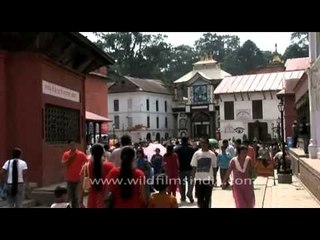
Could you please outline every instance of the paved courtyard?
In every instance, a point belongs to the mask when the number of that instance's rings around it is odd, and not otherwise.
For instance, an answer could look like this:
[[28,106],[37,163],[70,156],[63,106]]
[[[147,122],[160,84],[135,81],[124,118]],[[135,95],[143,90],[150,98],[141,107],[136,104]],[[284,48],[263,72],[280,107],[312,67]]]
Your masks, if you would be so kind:
[[[274,178],[268,178],[258,177],[255,181],[255,186],[256,208],[320,208],[320,204],[318,200],[308,191],[296,177],[293,177],[293,184],[278,184],[276,180],[276,185],[274,185]],[[233,198],[231,189],[223,190],[219,187],[213,189],[212,194],[212,208],[235,208],[234,200]],[[180,208],[197,208],[196,203],[183,203],[179,202]],[[178,201],[180,201],[180,197],[178,193],[177,195]]]

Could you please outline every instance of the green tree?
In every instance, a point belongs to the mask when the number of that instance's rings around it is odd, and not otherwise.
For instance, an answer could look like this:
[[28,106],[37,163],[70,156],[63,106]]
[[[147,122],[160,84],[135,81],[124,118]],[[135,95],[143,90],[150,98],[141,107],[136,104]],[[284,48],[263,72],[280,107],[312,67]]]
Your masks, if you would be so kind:
[[199,55],[202,56],[206,54],[208,55],[212,55],[218,62],[223,62],[226,56],[240,47],[240,40],[238,36],[222,35],[218,35],[215,33],[204,33],[202,37],[195,42],[195,48]]
[[291,59],[289,58],[294,58],[307,57],[309,54],[309,49],[308,32],[295,32],[291,34],[291,44],[287,47],[283,56],[284,60]]
[[139,32],[117,32],[113,33],[96,33],[98,40],[96,45],[111,55],[117,63],[110,69],[121,75],[129,75],[133,77],[148,78],[162,78],[162,72],[167,69],[169,60],[168,57],[171,47],[171,45],[165,42],[166,36],[160,34],[154,35],[143,34]]
[[309,33],[307,32],[293,32],[291,35],[291,41],[294,43],[296,43],[300,45],[301,46],[305,45],[309,45],[309,39],[308,41]]
[[266,63],[270,63],[273,59],[273,53],[270,51],[262,51],[262,53],[264,57],[264,62]]
[[179,45],[181,46],[174,47],[171,52],[169,65],[168,69],[165,74],[165,79],[169,82],[176,80],[193,69],[193,64],[194,63],[198,61],[198,56],[196,51],[191,47],[187,45]]
[[256,45],[255,43],[250,40],[247,40],[240,48],[235,51],[231,52],[225,59],[224,63],[222,65],[225,70],[233,75],[237,75],[244,74],[251,70],[255,69],[256,67],[265,65],[267,62],[266,56],[261,51]]

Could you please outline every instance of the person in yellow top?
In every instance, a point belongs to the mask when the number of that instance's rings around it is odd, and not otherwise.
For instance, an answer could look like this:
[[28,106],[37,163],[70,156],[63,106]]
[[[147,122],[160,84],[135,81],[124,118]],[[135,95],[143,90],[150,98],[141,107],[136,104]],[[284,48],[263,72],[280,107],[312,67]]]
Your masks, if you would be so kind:
[[173,196],[168,194],[167,191],[169,185],[168,181],[168,177],[164,174],[160,174],[158,175],[157,175],[154,181],[154,189],[158,191],[160,191],[159,192],[152,195],[151,196],[149,203],[149,208],[178,208],[177,198]]

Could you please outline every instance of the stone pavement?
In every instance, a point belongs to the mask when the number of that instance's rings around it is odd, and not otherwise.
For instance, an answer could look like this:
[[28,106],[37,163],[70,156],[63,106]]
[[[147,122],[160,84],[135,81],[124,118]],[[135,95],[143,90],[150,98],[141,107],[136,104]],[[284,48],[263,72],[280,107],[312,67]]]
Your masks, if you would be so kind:
[[[297,178],[293,176],[293,184],[278,184],[276,180],[276,185],[274,185],[274,180],[272,177],[268,178],[258,177],[255,181],[255,186],[256,208],[320,208],[320,203],[306,188]],[[213,189],[212,194],[212,208],[235,208],[234,200],[233,198],[231,189],[223,190],[219,187]],[[192,204],[188,202],[184,203],[179,202],[179,207],[184,208],[197,208],[196,202]],[[178,192],[177,197],[178,201],[181,199]]]
[[[255,181],[255,186],[256,208],[320,208],[320,203],[308,190],[300,181],[300,180],[293,175],[293,184],[278,184],[276,180],[276,185],[274,185],[274,181],[272,177],[268,178],[258,177]],[[231,189],[223,190],[219,187],[213,189],[212,194],[212,208],[235,208],[234,200],[233,198]],[[177,192],[177,197],[180,208],[197,208],[196,202],[192,204],[188,202],[182,203],[181,204],[180,199],[179,192]],[[24,206],[25,207],[36,207],[31,205],[32,200],[26,200]],[[0,201],[0,208],[7,207],[6,201]],[[46,190],[53,190],[56,185],[51,186],[46,188]],[[85,196],[84,201],[86,205],[87,198]],[[44,206],[36,206],[39,207],[46,207]],[[218,187],[220,183],[218,180]]]

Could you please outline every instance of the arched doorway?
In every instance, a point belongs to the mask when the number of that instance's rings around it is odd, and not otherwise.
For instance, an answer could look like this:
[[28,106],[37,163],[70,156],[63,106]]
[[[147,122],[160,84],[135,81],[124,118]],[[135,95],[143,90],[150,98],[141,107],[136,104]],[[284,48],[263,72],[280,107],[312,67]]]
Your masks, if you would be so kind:
[[160,144],[160,137],[161,139],[160,133],[157,133],[156,136],[156,142],[157,140]]
[[168,140],[169,138],[169,133],[165,133],[165,140]]
[[151,134],[149,132],[146,136],[146,140],[149,141],[151,141]]
[[203,112],[198,112],[194,114],[192,118],[192,124],[193,134],[195,138],[200,138],[204,136],[208,136],[209,138],[210,132],[210,117],[207,113]]
[[180,134],[181,139],[182,138],[187,136],[186,131],[182,131]]

